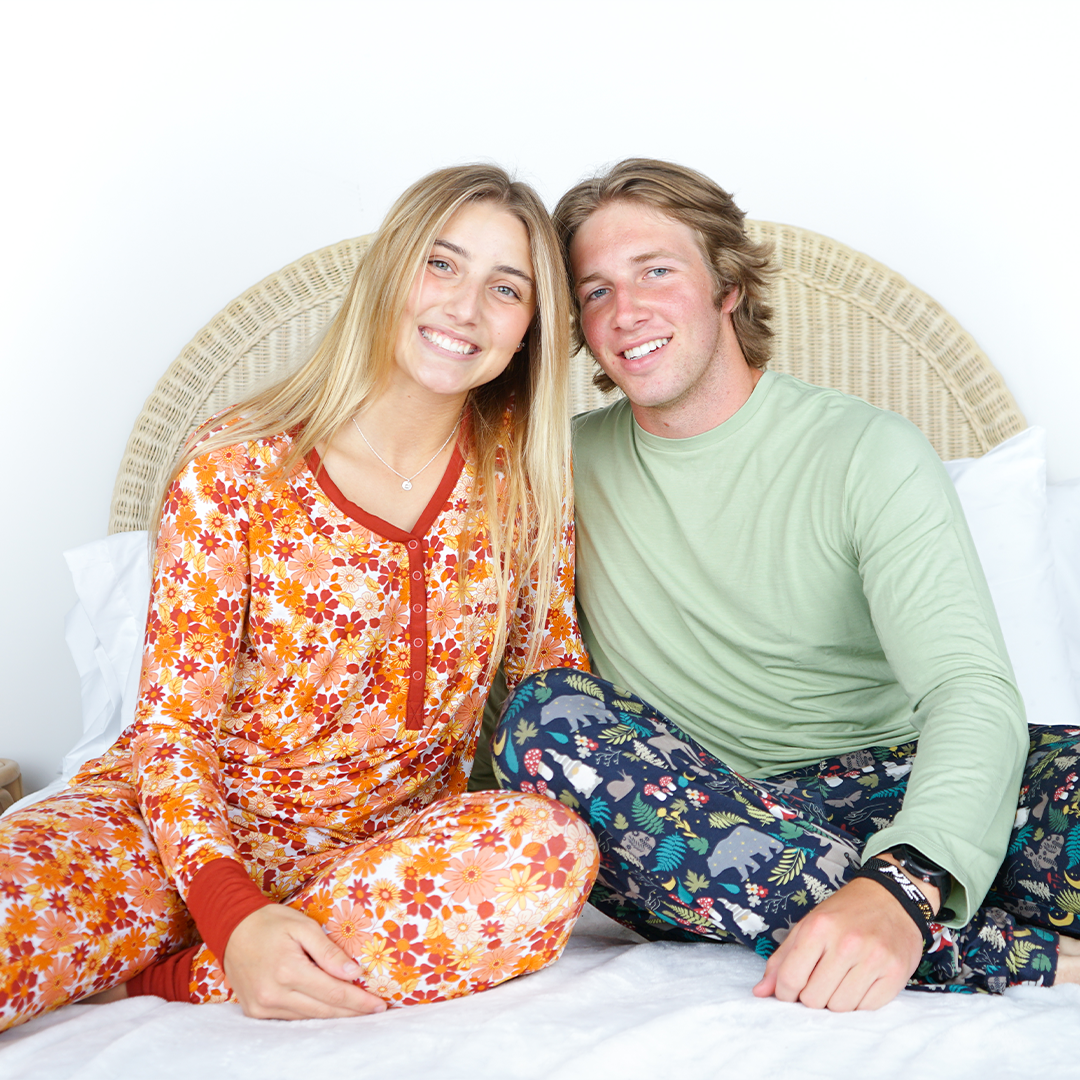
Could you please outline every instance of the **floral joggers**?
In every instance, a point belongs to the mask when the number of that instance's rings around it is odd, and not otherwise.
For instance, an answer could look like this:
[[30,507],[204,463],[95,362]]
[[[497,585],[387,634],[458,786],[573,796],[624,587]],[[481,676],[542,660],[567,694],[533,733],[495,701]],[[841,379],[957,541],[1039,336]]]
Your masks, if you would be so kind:
[[[492,744],[494,771],[501,786],[543,794],[576,810],[591,825],[600,846],[600,871],[590,901],[607,914],[650,939],[738,942],[767,957],[801,916],[840,887],[858,866],[865,841],[894,818],[901,806],[917,745],[874,747],[760,782],[733,772],[644,701],[596,677],[559,668],[525,680],[507,704]],[[1080,729],[1034,726],[1017,815],[1006,858],[988,896],[971,923],[957,931],[935,926],[935,941],[909,984],[916,989],[997,992],[1021,983],[1053,983],[1060,932],[1080,937]]]
[[[543,968],[558,958],[592,885],[597,865],[596,844],[585,823],[559,803],[514,792],[479,792],[437,801],[410,819],[362,843],[328,849],[319,857],[302,861],[315,870],[298,884],[296,872],[266,870],[258,878],[266,894],[311,916],[365,970],[356,983],[395,1006],[441,1000],[487,989],[518,975]],[[200,941],[189,914],[165,872],[129,785],[84,784],[0,820],[0,1031],[53,1008],[119,984],[154,963]],[[192,1002],[226,1001],[232,996],[218,960],[203,944],[193,952],[189,989]]]

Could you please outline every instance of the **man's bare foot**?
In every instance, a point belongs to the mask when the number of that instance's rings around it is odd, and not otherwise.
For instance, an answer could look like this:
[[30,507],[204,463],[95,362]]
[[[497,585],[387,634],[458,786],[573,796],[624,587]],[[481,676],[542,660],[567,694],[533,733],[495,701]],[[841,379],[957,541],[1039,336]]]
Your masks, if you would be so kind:
[[1059,953],[1057,969],[1055,973],[1055,983],[1080,983],[1080,940],[1059,934]]
[[100,992],[80,1000],[79,1004],[102,1004],[124,999],[128,996],[125,982],[115,987]]

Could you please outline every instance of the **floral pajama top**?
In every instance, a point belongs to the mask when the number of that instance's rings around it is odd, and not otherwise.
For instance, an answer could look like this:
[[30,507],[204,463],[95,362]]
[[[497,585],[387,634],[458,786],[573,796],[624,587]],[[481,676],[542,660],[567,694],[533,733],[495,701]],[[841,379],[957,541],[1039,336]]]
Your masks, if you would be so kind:
[[[288,434],[215,450],[189,463],[167,492],[157,549],[136,721],[106,755],[84,768],[77,781],[95,779],[131,782],[165,867],[185,900],[198,873],[218,859],[246,865],[266,893],[279,898],[324,864],[333,852],[410,818],[432,801],[464,791],[487,691],[497,605],[486,522],[463,555],[456,544],[464,526],[473,472],[457,448],[438,489],[411,532],[404,532],[346,500],[312,454],[302,468],[286,481],[267,477],[291,447]],[[574,614],[573,510],[567,505],[555,560],[557,572],[539,667],[588,665]],[[505,670],[511,687],[521,679],[533,614],[533,585],[513,573]]]

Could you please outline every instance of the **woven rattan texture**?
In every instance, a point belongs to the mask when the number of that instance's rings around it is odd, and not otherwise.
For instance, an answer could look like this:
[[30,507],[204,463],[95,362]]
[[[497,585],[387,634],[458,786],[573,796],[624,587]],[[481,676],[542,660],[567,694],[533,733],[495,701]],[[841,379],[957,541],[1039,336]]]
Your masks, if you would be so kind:
[[[773,288],[775,343],[772,367],[821,385],[831,386],[907,416],[924,431],[942,458],[978,456],[1026,425],[1002,378],[966,332],[936,302],[881,264],[835,241],[795,227],[749,221],[752,236],[774,242],[779,268]],[[207,417],[244,397],[253,387],[280,374],[303,353],[336,312],[368,238],[346,240],[306,256],[259,283],[231,303],[194,338],[162,376],[135,424],[118,474],[110,514],[110,532],[147,529],[159,492],[188,434]],[[575,413],[608,401],[591,384],[593,362],[581,354],[573,360],[571,405]]]

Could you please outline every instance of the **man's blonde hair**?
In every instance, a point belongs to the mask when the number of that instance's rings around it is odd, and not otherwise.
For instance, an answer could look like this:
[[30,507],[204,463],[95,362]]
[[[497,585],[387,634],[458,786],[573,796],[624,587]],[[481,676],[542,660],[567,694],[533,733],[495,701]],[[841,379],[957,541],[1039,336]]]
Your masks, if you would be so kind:
[[[569,281],[574,282],[569,253],[575,234],[588,217],[603,206],[616,201],[638,202],[686,225],[694,231],[701,252],[714,280],[714,302],[718,309],[733,290],[740,294],[731,318],[744,357],[751,366],[763,369],[769,360],[772,331],[767,323],[773,311],[765,301],[768,275],[772,272],[772,246],[751,241],[744,228],[745,215],[728,193],[703,174],[683,166],[654,159],[630,158],[575,186],[560,198],[553,215]],[[615,383],[599,368],[592,381],[603,391],[615,389]],[[579,317],[574,328],[574,351],[586,346]]]
[[518,218],[528,230],[537,307],[525,338],[525,347],[496,379],[469,392],[466,409],[471,424],[464,434],[476,469],[468,525],[461,535],[463,553],[476,535],[480,507],[487,518],[500,609],[492,657],[498,662],[506,641],[512,551],[516,555],[518,582],[535,577],[538,592],[527,663],[533,664],[541,643],[553,586],[552,554],[558,547],[564,500],[570,498],[568,399],[570,302],[559,247],[547,210],[535,192],[495,165],[478,164],[439,169],[414,184],[396,201],[358,265],[341,309],[305,364],[275,384],[206,422],[188,442],[171,478],[195,457],[223,446],[290,432],[294,445],[278,471],[289,476],[316,445],[327,441],[383,388],[395,362],[396,331],[411,289],[446,221],[467,202],[489,201]]

